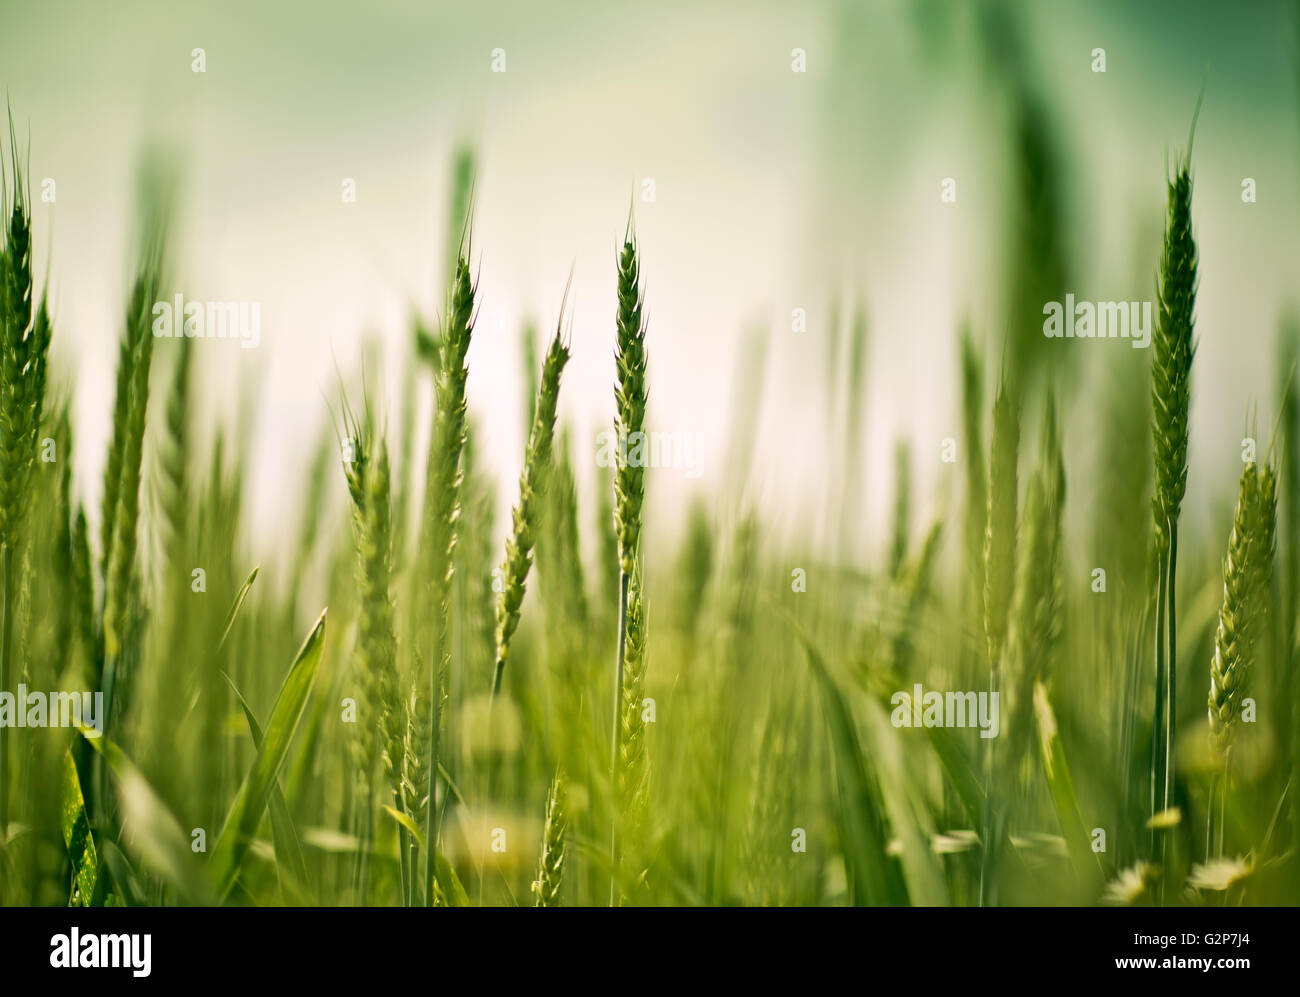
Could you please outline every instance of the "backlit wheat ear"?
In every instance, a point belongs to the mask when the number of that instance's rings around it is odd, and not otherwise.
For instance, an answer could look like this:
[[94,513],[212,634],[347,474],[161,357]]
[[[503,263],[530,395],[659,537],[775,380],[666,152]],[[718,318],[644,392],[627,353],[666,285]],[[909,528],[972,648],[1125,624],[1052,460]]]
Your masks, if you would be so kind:
[[1266,629],[1268,588],[1271,584],[1275,548],[1276,484],[1272,466],[1260,473],[1253,463],[1243,468],[1233,523],[1223,566],[1223,596],[1210,671],[1209,724],[1217,750],[1225,761],[1239,727],[1244,691]]
[[[406,703],[406,727],[402,768],[402,810],[421,828],[426,819],[427,789],[429,780],[427,747],[430,736],[431,709],[428,700],[429,690],[428,683],[416,680]],[[416,676],[422,675],[423,669],[417,657],[415,671]]]
[[566,801],[566,783],[562,773],[557,773],[553,779],[548,794],[544,829],[537,877],[531,887],[537,907],[560,907],[560,897],[563,881],[567,828]]
[[476,286],[471,278],[467,259],[463,254],[459,260],[440,343],[440,364],[436,381],[435,417],[426,478],[425,517],[422,535],[429,602],[426,611],[434,616],[429,642],[428,675],[415,679],[430,684],[425,706],[429,713],[427,754],[422,766],[427,774],[422,882],[425,904],[432,903],[433,854],[437,847],[436,775],[438,766],[439,708],[443,698],[443,684],[450,665],[451,586],[462,480],[461,457],[466,435],[466,358],[473,330]]
[[559,324],[544,361],[520,484],[519,500],[513,512],[513,532],[507,542],[506,558],[503,567],[503,585],[497,605],[495,638],[496,658],[492,687],[493,698],[498,694],[509,653],[511,639],[518,625],[527,578],[532,561],[532,551],[541,509],[541,497],[552,463],[553,441],[561,374],[569,358],[569,351],[563,339],[564,308],[562,304]]
[[[386,441],[381,436],[375,455],[366,468],[364,518],[357,539],[359,557],[358,576],[360,615],[357,641],[364,694],[371,714],[367,721],[381,745],[381,756],[389,790],[394,805],[401,805],[401,780],[405,749],[406,717],[399,684],[396,635],[391,589],[393,572],[393,540],[390,460]],[[405,829],[400,836],[405,844]]]
[[352,503],[360,611],[356,649],[356,666],[364,716],[358,728],[363,780],[373,800],[373,773],[381,759],[394,802],[399,803],[407,716],[399,689],[394,614],[391,592],[393,569],[391,472],[387,442],[381,436],[376,444],[372,427],[359,422],[345,405],[345,428],[349,438],[344,473]]
[[[615,778],[619,767],[629,582],[637,561],[642,524],[641,513],[644,497],[644,426],[647,403],[645,332],[640,269],[635,238],[631,235],[629,222],[629,232],[618,260],[617,300],[617,348],[616,425],[619,458],[615,476],[615,514],[619,568],[619,589],[618,636],[612,719],[611,777]],[[613,823],[611,854],[616,865],[618,860],[618,822],[616,818]],[[616,881],[611,877],[611,906],[616,898]]]
[[620,445],[615,490],[615,517],[617,526],[619,563],[622,575],[631,576],[638,550],[641,528],[641,510],[644,499],[644,461],[629,459],[629,452],[635,455],[639,438],[635,436],[644,432],[647,399],[645,333],[640,268],[635,240],[629,235],[618,261],[618,275],[616,425]]

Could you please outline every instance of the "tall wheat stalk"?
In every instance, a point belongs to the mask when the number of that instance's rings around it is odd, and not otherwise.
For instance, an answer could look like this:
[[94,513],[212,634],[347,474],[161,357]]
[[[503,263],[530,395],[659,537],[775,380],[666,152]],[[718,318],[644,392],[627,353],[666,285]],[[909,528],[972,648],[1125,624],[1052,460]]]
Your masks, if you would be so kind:
[[1158,563],[1155,650],[1155,700],[1153,721],[1150,808],[1152,817],[1170,808],[1172,801],[1177,712],[1176,593],[1179,511],[1186,488],[1190,398],[1190,374],[1196,346],[1193,333],[1197,270],[1197,248],[1192,234],[1190,160],[1192,140],[1189,135],[1188,151],[1168,185],[1168,209],[1157,292],[1158,314],[1153,338],[1152,387],[1154,472],[1153,511]]
[[[9,690],[16,581],[13,568],[16,550],[23,539],[23,524],[31,494],[31,476],[44,403],[47,357],[52,331],[44,294],[35,308],[31,267],[31,225],[22,167],[11,121],[9,191],[4,182],[4,166],[0,161],[0,274],[2,280],[3,340],[0,344],[0,690]],[[0,847],[7,843],[9,779],[6,728],[0,728]]]
[[[619,575],[618,633],[612,718],[611,783],[616,786],[621,748],[621,716],[624,694],[629,582],[638,561],[644,486],[644,427],[647,403],[645,327],[637,245],[630,224],[618,262],[617,354],[616,430],[618,445],[618,464],[615,477],[615,520],[617,536]],[[618,818],[615,814],[611,823],[611,864],[618,867]],[[611,875],[610,906],[616,902],[617,880]]]
[[[501,569],[501,590],[497,601],[494,640],[494,662],[488,708],[487,727],[490,737],[495,737],[494,714],[514,633],[518,626],[528,576],[532,563],[534,542],[542,509],[542,498],[552,470],[552,453],[561,373],[570,356],[564,333],[565,309],[572,278],[570,274],[570,285],[566,285],[555,335],[546,355],[536,396],[530,406],[532,414],[523,470],[520,477],[518,502],[513,510],[512,531],[506,542],[506,557]],[[490,800],[495,789],[493,765],[487,772],[487,795]],[[479,875],[481,893],[483,868],[480,862]],[[485,804],[483,811],[485,822],[487,809]]]
[[[1004,380],[999,383],[994,402],[990,451],[988,502],[984,551],[983,618],[988,659],[989,695],[998,693],[1010,606],[1013,600],[1018,506],[1018,459],[1020,428],[1018,398]],[[985,769],[985,811],[983,817],[983,852],[980,881],[980,905],[995,903],[993,889],[997,845],[1001,836],[997,825],[994,741],[990,739],[986,748]]]
[[[360,610],[355,656],[361,715],[356,731],[358,821],[363,842],[369,843],[373,835],[374,806],[378,795],[375,774],[381,760],[393,803],[401,804],[401,770],[405,753],[406,713],[398,687],[396,631],[391,593],[393,569],[393,532],[390,459],[386,440],[375,433],[368,408],[359,421],[344,399],[344,421],[347,449],[343,467],[352,507]],[[400,858],[404,882],[408,876],[405,828],[401,832]],[[360,899],[364,902],[367,876],[363,860],[357,883]]]
[[436,868],[435,854],[438,845],[437,784],[439,731],[444,682],[451,663],[450,631],[451,593],[461,483],[461,457],[466,435],[466,357],[474,325],[476,289],[465,254],[459,260],[440,343],[440,367],[437,375],[435,417],[428,463],[422,550],[426,553],[425,575],[429,586],[429,610],[435,615],[428,645],[427,701],[420,704],[428,716],[426,755],[422,768],[425,776],[424,797],[417,805],[422,812],[425,844],[422,859],[420,892],[426,906],[433,903],[432,877]]

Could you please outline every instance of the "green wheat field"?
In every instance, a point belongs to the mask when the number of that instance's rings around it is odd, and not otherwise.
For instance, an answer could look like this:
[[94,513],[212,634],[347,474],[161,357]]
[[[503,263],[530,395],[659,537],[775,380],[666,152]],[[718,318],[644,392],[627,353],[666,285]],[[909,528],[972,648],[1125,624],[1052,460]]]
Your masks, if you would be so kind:
[[[273,483],[288,499],[272,529],[251,529],[256,395],[202,392],[216,319],[231,337],[246,314],[184,309],[184,166],[145,154],[116,239],[132,249],[106,323],[116,330],[105,440],[86,461],[76,375],[88,333],[64,323],[58,304],[82,272],[61,271],[60,214],[42,214],[41,140],[51,131],[11,79],[0,285],[0,904],[12,906],[752,906],[1291,905],[1300,902],[1300,322],[1209,324],[1198,314],[1198,290],[1229,264],[1199,224],[1205,199],[1268,213],[1245,186],[1207,191],[1197,173],[1225,119],[1214,73],[1171,94],[1167,157],[1130,156],[1147,203],[1124,205],[1141,249],[1121,310],[1083,303],[1048,335],[1049,304],[1073,300],[1065,170],[1038,79],[1000,46],[1018,5],[985,3],[985,47],[1003,61],[1007,223],[982,235],[1005,262],[996,315],[954,318],[929,363],[952,429],[889,441],[888,476],[869,474],[861,456],[881,405],[903,413],[941,403],[887,393],[889,362],[873,368],[867,298],[858,283],[828,271],[809,317],[796,301],[724,363],[728,389],[706,479],[667,516],[655,490],[692,457],[659,376],[656,355],[683,357],[660,316],[654,196],[639,178],[601,205],[610,252],[581,276],[605,288],[598,334],[574,333],[575,314],[591,315],[572,274],[524,328],[490,329],[494,243],[478,220],[491,208],[492,151],[467,142],[439,150],[442,224],[425,231],[436,311],[414,309],[397,342],[373,339],[335,364],[319,404],[290,417],[312,441],[306,473]],[[763,441],[767,342],[804,334],[828,361],[798,391],[831,425],[806,446],[820,454],[815,529],[789,531],[752,472],[773,456]],[[490,465],[476,389],[502,383],[521,442],[503,475]],[[1271,373],[1221,405],[1222,371],[1204,361],[1207,342],[1266,352]],[[976,187],[939,171],[927,188],[936,208]],[[1199,406],[1229,428],[1229,449],[1197,440]],[[911,31],[931,39],[945,5],[916,3]],[[1091,44],[1080,43],[1078,86],[1105,79]],[[591,356],[606,364],[599,392],[573,372]],[[508,341],[514,374],[474,346]],[[801,73],[793,42],[775,54],[780,73]],[[872,495],[888,496],[880,525],[864,511]],[[1102,379],[1075,376],[1082,357],[1105,368]],[[565,231],[546,234],[567,269]],[[1300,39],[1287,7],[1276,31]],[[594,412],[593,433],[570,416]]]

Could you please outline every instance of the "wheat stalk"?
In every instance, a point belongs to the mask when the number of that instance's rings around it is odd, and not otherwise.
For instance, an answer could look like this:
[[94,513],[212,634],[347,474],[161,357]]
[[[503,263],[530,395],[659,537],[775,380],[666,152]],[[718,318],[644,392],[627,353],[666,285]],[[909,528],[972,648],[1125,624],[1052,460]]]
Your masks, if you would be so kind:
[[425,768],[426,775],[425,832],[421,889],[427,906],[432,902],[432,880],[437,839],[436,785],[438,764],[439,714],[444,678],[450,666],[450,600],[462,476],[461,456],[466,434],[466,357],[473,331],[476,290],[465,255],[459,259],[440,345],[440,368],[437,375],[435,420],[428,464],[422,549],[426,552],[425,576],[429,581],[429,602],[435,617],[431,636],[427,679],[430,689],[424,706],[429,715]]
[[111,433],[104,473],[100,530],[102,574],[107,576],[111,559],[122,474],[123,454],[129,420],[131,388],[136,351],[136,344],[132,333],[138,316],[150,309],[148,274],[144,272],[135,278],[125,316],[124,333],[119,342],[115,397]]
[[641,578],[638,570],[632,577],[629,587],[626,638],[625,671],[620,720],[621,727],[619,764],[616,776],[616,789],[620,815],[625,831],[623,840],[634,840],[645,815],[649,767],[645,743],[645,724],[643,719],[646,671],[646,631]]
[[[989,694],[997,693],[1000,683],[1001,661],[1014,585],[1018,491],[1017,471],[1020,427],[1018,404],[1003,380],[995,396],[990,454],[989,484],[984,553],[984,626],[989,666]],[[995,778],[994,747],[991,739],[985,751],[985,807],[982,839],[984,843],[980,882],[980,904],[992,903],[995,851],[1000,835],[995,826]]]
[[[391,592],[393,569],[393,533],[390,459],[386,440],[380,435],[377,446],[372,443],[374,433],[368,410],[364,415],[365,424],[357,419],[344,399],[344,422],[348,446],[343,468],[352,504],[360,610],[355,664],[360,690],[362,722],[356,725],[357,774],[366,808],[360,814],[364,839],[368,841],[372,830],[376,766],[382,761],[392,800],[401,806],[407,716],[399,691],[394,613]],[[404,875],[407,848],[403,829],[402,855]],[[365,890],[364,870],[359,885]]]
[[[507,542],[506,556],[502,569],[502,590],[497,604],[495,642],[495,666],[492,684],[492,699],[498,695],[514,632],[518,626],[527,577],[532,563],[532,551],[541,508],[541,495],[551,469],[553,442],[561,374],[569,358],[569,351],[563,335],[564,307],[562,303],[560,320],[544,361],[519,489],[519,500],[513,511],[513,531]],[[564,299],[567,303],[568,287]]]
[[[0,690],[9,689],[14,598],[12,560],[23,535],[23,526],[31,491],[31,474],[36,454],[36,440],[44,403],[47,355],[52,331],[44,294],[35,308],[31,267],[31,228],[27,194],[11,119],[10,130],[12,201],[3,186],[4,166],[0,160],[0,257],[3,339],[0,343]],[[0,729],[0,842],[6,841],[8,808],[7,729]]]
[[[149,396],[149,384],[154,338],[150,330],[149,305],[142,303],[139,311],[130,317],[126,335],[131,344],[132,358],[124,423],[114,427],[115,440],[120,429],[120,459],[112,537],[105,578],[103,623],[104,645],[104,690],[105,710],[111,723],[122,715],[127,703],[130,676],[125,666],[124,645],[130,610],[140,512],[140,490],[144,435]],[[139,282],[146,290],[142,301],[152,302],[160,283],[160,248],[147,255]]]
[[[616,425],[619,458],[615,476],[615,510],[619,571],[618,635],[612,720],[611,777],[616,780],[620,756],[621,724],[626,647],[629,582],[637,561],[641,527],[641,511],[644,499],[644,467],[641,461],[631,461],[629,451],[644,439],[644,425],[647,405],[645,327],[637,247],[630,225],[618,262],[617,350]],[[611,835],[611,859],[616,869],[618,862],[618,820],[614,818]],[[615,900],[617,889],[616,877],[611,877],[611,906]]]
[[1190,161],[1191,140],[1189,136],[1188,152],[1168,185],[1168,207],[1157,292],[1157,319],[1152,341],[1152,421],[1155,482],[1152,500],[1157,554],[1159,561],[1156,606],[1155,677],[1156,692],[1153,726],[1151,806],[1152,816],[1171,807],[1177,699],[1176,622],[1176,581],[1179,511],[1186,487],[1191,368],[1196,347],[1193,330],[1197,272],[1197,248],[1192,234]]
[[563,774],[557,772],[551,783],[547,798],[545,823],[537,876],[531,886],[537,907],[560,907],[560,897],[563,881],[567,826],[566,803],[566,784]]

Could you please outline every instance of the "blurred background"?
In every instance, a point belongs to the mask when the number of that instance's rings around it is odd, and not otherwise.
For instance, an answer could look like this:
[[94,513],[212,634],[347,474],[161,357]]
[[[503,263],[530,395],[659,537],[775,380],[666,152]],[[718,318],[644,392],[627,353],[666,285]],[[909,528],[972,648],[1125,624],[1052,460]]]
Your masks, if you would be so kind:
[[[5,4],[0,63],[16,128],[29,145],[32,186],[55,179],[55,203],[35,202],[36,258],[56,315],[56,376],[75,386],[78,482],[94,524],[130,263],[136,169],[147,149],[161,149],[179,164],[181,193],[173,246],[176,291],[192,299],[260,302],[261,347],[204,341],[196,352],[202,453],[218,419],[234,428],[244,411],[252,452],[246,501],[255,548],[269,556],[300,494],[339,373],[358,371],[367,336],[385,345],[373,374],[390,424],[397,419],[416,314],[431,324],[441,310],[454,150],[468,144],[477,161],[472,245],[482,294],[468,387],[484,462],[500,482],[497,531],[504,532],[524,444],[522,326],[554,327],[567,273],[574,268],[573,354],[560,406],[574,433],[579,487],[595,487],[595,434],[612,424],[614,257],[632,203],[643,253],[649,316],[651,430],[704,433],[703,476],[693,481],[678,470],[650,475],[651,519],[659,530],[679,522],[686,498],[739,476],[771,535],[854,558],[874,555],[887,538],[896,440],[911,442],[914,495],[923,508],[962,486],[939,454],[943,438],[962,439],[957,330],[968,324],[990,368],[1048,366],[1073,388],[1063,425],[1073,487],[1088,495],[1109,446],[1150,436],[1145,420],[1101,431],[1114,396],[1145,391],[1148,354],[1119,341],[1043,341],[1040,305],[1071,290],[1081,300],[1152,300],[1164,204],[1163,176],[1186,141],[1198,92],[1205,87],[1193,158],[1201,271],[1187,532],[1203,531],[1234,480],[1248,405],[1272,425],[1278,327],[1297,296],[1297,6],[1280,2],[901,3],[403,4],[45,2]],[[863,499],[850,515],[829,522],[820,511],[850,473]],[[1116,517],[1149,515],[1141,497],[1107,495]],[[753,433],[753,461],[724,461],[736,434]],[[427,436],[427,379],[422,377],[417,422]],[[1258,203],[1242,203],[1244,177],[1255,179]],[[940,200],[944,178],[956,180],[956,203]],[[342,201],[343,179],[355,179],[356,203]],[[806,332],[791,331],[795,308],[807,314]],[[505,72],[492,72],[493,50],[504,49]]]

